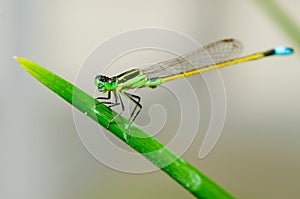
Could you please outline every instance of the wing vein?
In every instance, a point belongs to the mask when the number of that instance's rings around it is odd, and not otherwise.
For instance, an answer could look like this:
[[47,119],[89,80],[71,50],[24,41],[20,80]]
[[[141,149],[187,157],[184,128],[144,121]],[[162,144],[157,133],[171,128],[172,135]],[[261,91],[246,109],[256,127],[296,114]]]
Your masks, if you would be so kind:
[[155,78],[160,78],[172,76],[181,73],[186,72],[197,69],[223,62],[237,57],[241,54],[242,48],[242,44],[238,40],[232,39],[226,39],[217,41],[204,46],[191,52],[173,59],[166,60],[150,66],[140,70],[148,79]]

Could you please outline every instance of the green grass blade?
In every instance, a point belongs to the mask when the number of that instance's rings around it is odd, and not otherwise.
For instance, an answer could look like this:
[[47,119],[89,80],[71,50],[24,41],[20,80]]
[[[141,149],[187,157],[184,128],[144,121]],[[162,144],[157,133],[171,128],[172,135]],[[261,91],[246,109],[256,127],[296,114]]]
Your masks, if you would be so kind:
[[[131,132],[132,135],[140,135],[136,137],[132,136],[126,139],[127,132],[126,127],[130,122],[121,116],[116,122],[111,124],[108,130],[126,143],[131,147],[149,160],[181,185],[191,193],[198,198],[204,199],[222,199],[233,198],[231,195],[191,165],[170,151],[155,139],[151,137],[143,131],[132,125]],[[38,65],[37,64],[23,58],[16,57],[16,59],[24,69],[39,81],[51,90],[64,99],[80,111],[98,123],[102,126],[106,127],[108,123],[113,117],[115,113],[110,109],[102,104],[95,106],[98,101],[67,81]]]

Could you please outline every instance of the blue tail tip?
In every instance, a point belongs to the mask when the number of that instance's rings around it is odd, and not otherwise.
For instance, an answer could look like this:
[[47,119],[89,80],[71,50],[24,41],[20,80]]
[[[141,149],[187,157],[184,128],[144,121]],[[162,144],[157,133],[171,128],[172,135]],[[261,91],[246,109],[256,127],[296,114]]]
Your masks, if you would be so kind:
[[282,46],[277,46],[279,47],[274,48],[274,54],[279,55],[289,55],[293,53],[295,51],[291,48],[290,48]]

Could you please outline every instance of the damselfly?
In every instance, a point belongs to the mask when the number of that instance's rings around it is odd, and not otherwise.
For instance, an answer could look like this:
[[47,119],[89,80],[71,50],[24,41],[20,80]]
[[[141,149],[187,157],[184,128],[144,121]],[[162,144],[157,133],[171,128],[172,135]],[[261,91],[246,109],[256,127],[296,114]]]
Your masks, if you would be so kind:
[[[122,100],[122,96],[126,97],[135,104],[135,106],[129,118],[130,122],[128,130],[141,111],[142,107],[140,102],[141,98],[138,96],[127,92],[128,90],[146,87],[154,88],[168,81],[185,77],[207,71],[239,63],[275,55],[288,55],[293,53],[293,49],[281,46],[265,51],[241,57],[238,57],[242,50],[242,44],[238,41],[234,39],[224,39],[226,40],[217,41],[179,57],[161,62],[142,69],[133,69],[112,77],[108,77],[103,75],[97,75],[94,80],[99,92],[108,93],[107,97],[97,97],[103,104],[107,104],[111,107],[121,105],[122,111],[112,118],[107,127],[119,116],[125,111],[125,108]],[[108,101],[101,101],[111,99],[112,93],[114,97],[114,102]]]

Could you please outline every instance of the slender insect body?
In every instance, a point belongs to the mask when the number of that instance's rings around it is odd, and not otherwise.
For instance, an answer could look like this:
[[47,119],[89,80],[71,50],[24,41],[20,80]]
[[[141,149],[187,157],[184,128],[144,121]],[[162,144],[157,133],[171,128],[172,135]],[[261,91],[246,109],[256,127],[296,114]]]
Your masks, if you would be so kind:
[[107,127],[120,115],[124,112],[125,109],[122,101],[121,94],[126,97],[135,104],[134,108],[129,119],[130,123],[128,129],[142,109],[140,102],[141,98],[139,96],[125,92],[128,90],[145,87],[155,88],[165,82],[181,78],[211,70],[220,68],[239,63],[259,59],[265,57],[276,55],[288,55],[293,53],[293,49],[281,46],[276,48],[242,57],[238,57],[242,49],[242,44],[238,41],[234,39],[226,39],[220,41],[214,42],[182,56],[155,64],[143,69],[133,69],[113,77],[107,77],[103,75],[97,75],[94,80],[99,92],[106,92],[108,93],[107,97],[99,97],[96,99],[105,100],[109,100],[112,92],[116,100],[114,102],[108,101],[102,101],[100,102],[111,106],[121,105],[122,111],[115,116],[109,123]]

